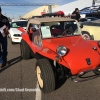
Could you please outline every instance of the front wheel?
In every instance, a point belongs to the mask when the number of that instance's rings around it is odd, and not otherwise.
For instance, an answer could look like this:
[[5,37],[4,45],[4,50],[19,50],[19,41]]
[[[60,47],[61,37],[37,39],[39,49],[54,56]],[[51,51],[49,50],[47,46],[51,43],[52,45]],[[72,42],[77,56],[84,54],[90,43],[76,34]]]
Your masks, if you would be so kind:
[[31,55],[31,50],[27,43],[23,40],[21,40],[20,47],[21,54],[22,58],[26,60],[29,59],[30,59]]
[[52,67],[50,63],[47,59],[39,59],[36,64],[36,73],[38,81],[39,86],[42,92],[45,93],[49,93],[55,90],[55,80],[54,73]]

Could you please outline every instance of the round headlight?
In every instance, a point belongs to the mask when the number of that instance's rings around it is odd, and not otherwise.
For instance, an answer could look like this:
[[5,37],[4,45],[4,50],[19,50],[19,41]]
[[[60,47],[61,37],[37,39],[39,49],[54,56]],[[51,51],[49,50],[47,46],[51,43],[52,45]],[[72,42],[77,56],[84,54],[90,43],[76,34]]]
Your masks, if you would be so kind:
[[67,52],[67,48],[63,46],[60,46],[57,48],[57,52],[59,56],[64,56]]

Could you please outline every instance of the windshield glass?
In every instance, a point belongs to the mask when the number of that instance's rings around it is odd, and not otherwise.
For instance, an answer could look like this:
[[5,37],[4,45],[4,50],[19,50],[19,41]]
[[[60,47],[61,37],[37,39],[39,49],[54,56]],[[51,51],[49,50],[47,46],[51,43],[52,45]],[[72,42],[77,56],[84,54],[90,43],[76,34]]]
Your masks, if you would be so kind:
[[41,22],[41,26],[42,38],[53,38],[54,37],[55,38],[68,36],[72,36],[81,35],[81,31],[78,24],[76,23],[78,22],[72,21],[68,22],[70,21],[66,22],[48,22],[44,23],[46,22],[42,23]]
[[11,28],[14,28],[25,27],[27,26],[28,21],[15,21],[17,22],[12,22],[11,24]]

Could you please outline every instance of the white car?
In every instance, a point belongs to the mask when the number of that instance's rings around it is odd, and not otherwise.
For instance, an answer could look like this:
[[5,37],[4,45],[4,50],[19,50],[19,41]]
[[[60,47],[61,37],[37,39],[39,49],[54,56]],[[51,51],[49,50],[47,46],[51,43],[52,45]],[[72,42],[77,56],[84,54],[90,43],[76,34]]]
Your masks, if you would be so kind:
[[28,21],[26,20],[15,20],[17,21],[12,21],[10,25],[11,25],[9,32],[8,38],[9,36],[11,40],[11,42],[12,44],[16,43],[20,43],[22,38],[21,35],[21,33],[25,31],[26,29],[26,28]]

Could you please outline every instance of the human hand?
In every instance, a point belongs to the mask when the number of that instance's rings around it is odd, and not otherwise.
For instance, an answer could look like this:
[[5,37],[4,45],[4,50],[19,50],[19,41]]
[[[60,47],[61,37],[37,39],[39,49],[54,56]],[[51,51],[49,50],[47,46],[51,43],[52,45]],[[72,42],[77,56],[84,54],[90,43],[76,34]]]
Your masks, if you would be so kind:
[[7,27],[3,30],[5,35],[7,36],[9,33],[9,28]]

